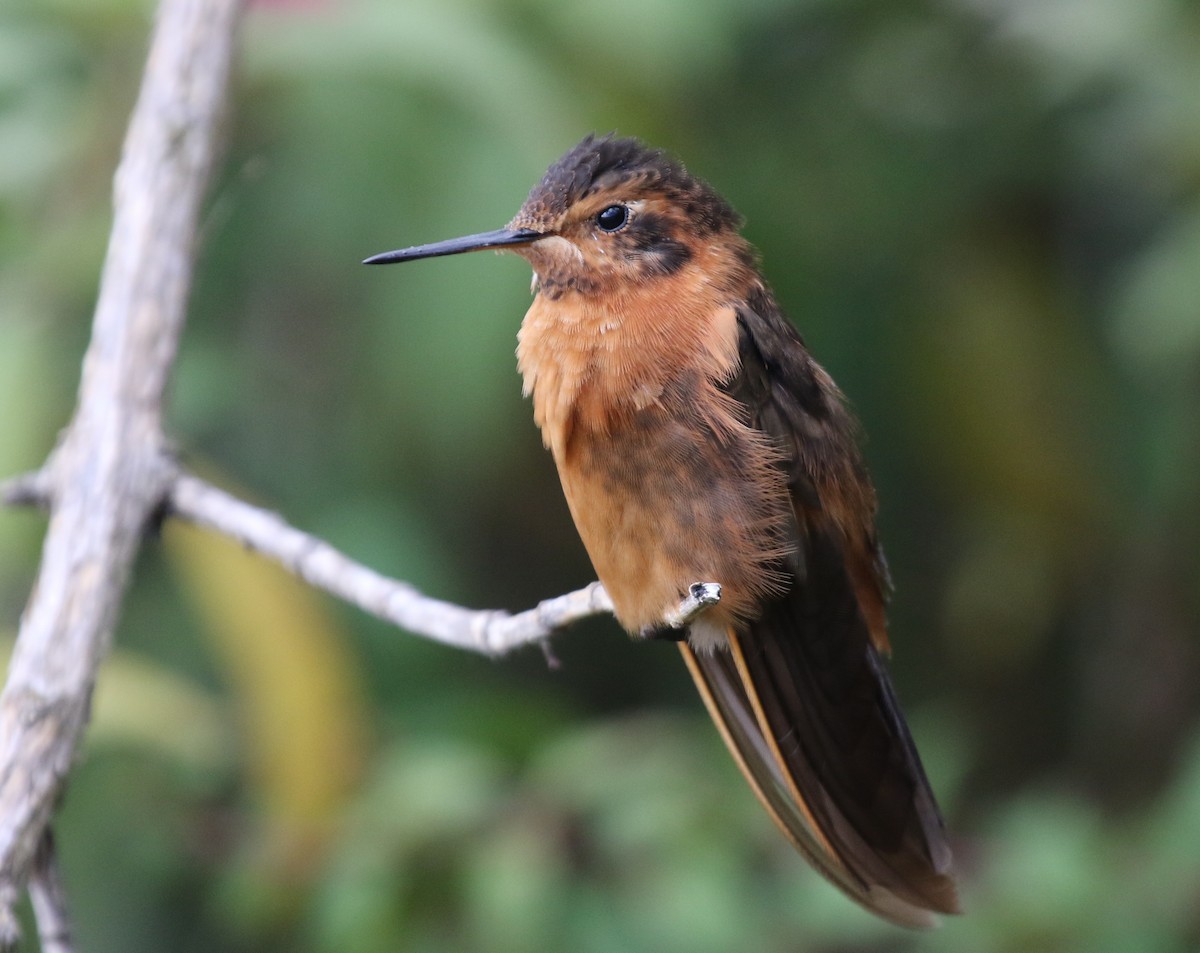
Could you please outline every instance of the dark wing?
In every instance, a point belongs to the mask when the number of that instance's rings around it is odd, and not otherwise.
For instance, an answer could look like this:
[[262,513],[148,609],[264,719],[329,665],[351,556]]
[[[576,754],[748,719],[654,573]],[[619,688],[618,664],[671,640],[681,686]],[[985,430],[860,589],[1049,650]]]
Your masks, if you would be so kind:
[[765,602],[759,617],[729,633],[729,651],[699,652],[681,642],[683,654],[709,709],[744,774],[780,827],[817,869],[863,906],[903,926],[926,926],[936,922],[932,914],[959,911],[943,822],[879,654],[887,645],[882,611],[889,583],[874,535],[874,496],[858,455],[853,421],[833,383],[808,354],[797,334],[765,291],[739,313],[741,368],[725,389],[746,406],[751,423],[771,436],[783,453],[793,500],[795,557],[790,561],[791,589]]

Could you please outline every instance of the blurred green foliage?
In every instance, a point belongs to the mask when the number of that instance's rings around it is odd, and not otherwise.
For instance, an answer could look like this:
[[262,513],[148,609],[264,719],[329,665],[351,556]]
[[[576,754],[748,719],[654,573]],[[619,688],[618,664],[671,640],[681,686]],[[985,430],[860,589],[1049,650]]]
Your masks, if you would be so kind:
[[[464,604],[520,609],[592,578],[519,388],[511,350],[529,275],[519,260],[474,256],[376,272],[356,263],[371,252],[503,225],[548,163],[587,132],[615,129],[672,149],[741,208],[782,302],[863,416],[897,593],[892,613],[896,679],[955,837],[968,915],[913,936],[872,920],[818,879],[776,834],[722,750],[670,647],[631,645],[610,622],[594,621],[556,640],[562,670],[550,672],[536,651],[494,663],[431,645],[283,585],[255,561],[231,565],[201,539],[152,541],[138,567],[89,742],[59,818],[60,839],[82,950],[497,951],[1183,951],[1200,947],[1200,209],[1200,7],[1180,0],[415,0],[262,0],[248,13],[226,156],[213,187],[170,416],[182,449],[371,565]],[[70,412],[109,220],[109,185],[139,75],[151,13],[146,0],[9,0],[0,22],[0,474],[37,466]],[[14,628],[35,570],[43,517],[0,514],[0,621]]]

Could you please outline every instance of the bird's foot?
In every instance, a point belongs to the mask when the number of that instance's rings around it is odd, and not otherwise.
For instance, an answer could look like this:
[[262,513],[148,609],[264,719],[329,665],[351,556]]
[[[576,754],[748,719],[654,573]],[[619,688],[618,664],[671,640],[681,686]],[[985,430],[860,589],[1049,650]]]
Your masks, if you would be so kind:
[[705,610],[719,603],[722,596],[722,586],[714,582],[698,582],[689,586],[687,593],[678,605],[666,615],[661,623],[644,627],[639,631],[640,638],[673,641],[680,641],[687,637],[690,624]]

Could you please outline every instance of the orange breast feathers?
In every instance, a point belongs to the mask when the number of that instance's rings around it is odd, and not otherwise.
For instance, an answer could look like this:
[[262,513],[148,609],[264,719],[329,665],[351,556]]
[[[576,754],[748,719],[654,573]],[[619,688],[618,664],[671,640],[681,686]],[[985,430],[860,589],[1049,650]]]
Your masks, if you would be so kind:
[[637,287],[604,298],[569,294],[552,300],[540,294],[525,317],[519,337],[518,359],[527,391],[533,394],[535,418],[554,457],[576,526],[597,572],[613,600],[618,620],[631,632],[659,623],[695,582],[719,582],[723,587],[723,601],[709,612],[713,622],[732,625],[755,614],[760,599],[780,588],[779,566],[791,502],[769,438],[746,424],[741,406],[717,386],[738,368],[736,311],[710,283],[684,267],[679,275],[655,283],[652,296]]

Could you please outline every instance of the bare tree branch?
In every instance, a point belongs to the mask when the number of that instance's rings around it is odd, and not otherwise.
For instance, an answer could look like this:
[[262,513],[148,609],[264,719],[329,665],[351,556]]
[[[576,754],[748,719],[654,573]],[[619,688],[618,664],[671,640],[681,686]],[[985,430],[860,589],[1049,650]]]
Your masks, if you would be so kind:
[[[319,538],[290,526],[278,513],[249,504],[181,470],[169,478],[162,512],[228,537],[274,561],[306,582],[409,632],[454,647],[498,657],[519,647],[544,640],[558,630],[590,616],[612,613],[612,603],[602,585],[596,581],[579,590],[539,602],[537,606],[514,615],[502,610],[473,610],[424,595],[411,584],[385,576],[357,562]],[[11,505],[45,505],[49,502],[41,470],[0,483],[0,499]],[[672,624],[683,629],[699,612],[720,601],[720,586],[700,583],[682,600]]]
[[167,500],[168,512],[199,526],[215,530],[272,559],[302,579],[410,632],[453,646],[492,655],[501,655],[519,646],[547,638],[554,630],[591,615],[612,612],[611,602],[599,582],[569,594],[541,602],[536,608],[513,615],[497,610],[471,610],[426,596],[407,583],[390,579],[354,561],[321,540],[292,527],[276,514],[244,502],[192,476],[182,474],[173,484]]
[[115,179],[113,224],[76,411],[63,439],[40,476],[16,483],[16,497],[39,495],[53,503],[36,585],[24,613],[0,706],[0,946],[11,947],[17,938],[12,905],[25,882],[76,753],[86,719],[97,669],[110,644],[118,610],[145,523],[162,502],[173,469],[165,455],[161,424],[163,398],[185,314],[197,213],[211,164],[216,127],[224,102],[239,0],[163,0],[142,84]]

